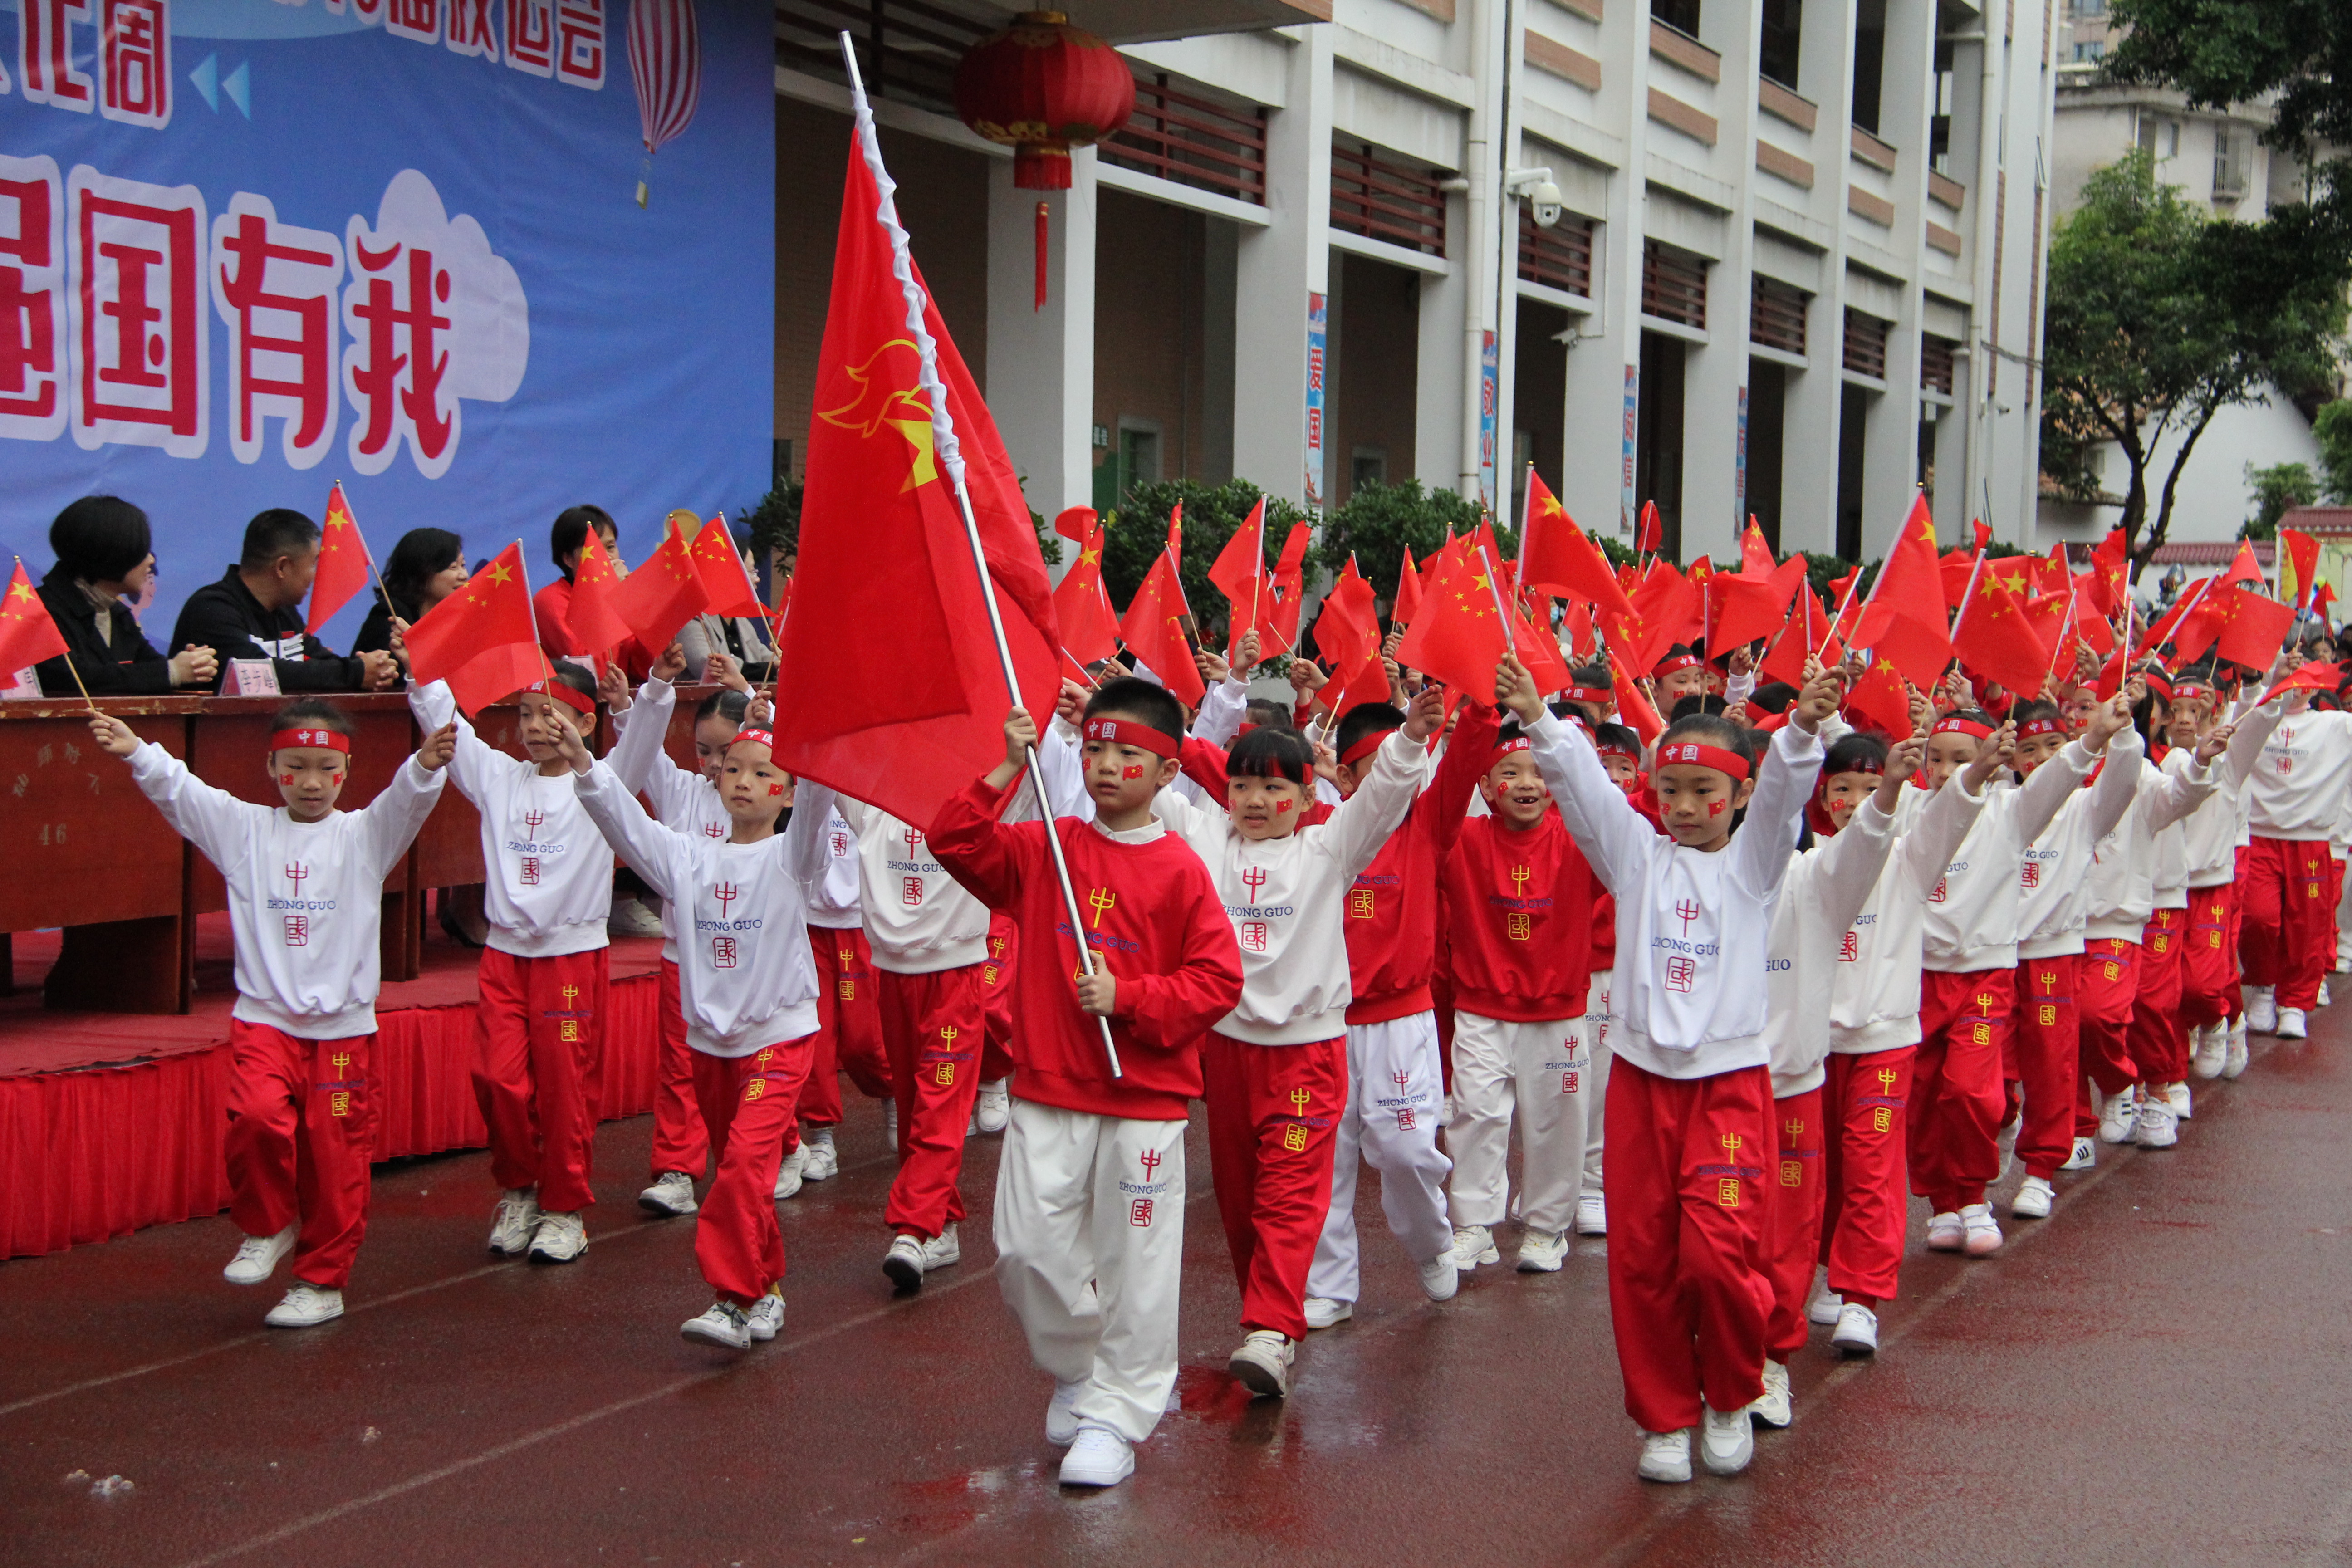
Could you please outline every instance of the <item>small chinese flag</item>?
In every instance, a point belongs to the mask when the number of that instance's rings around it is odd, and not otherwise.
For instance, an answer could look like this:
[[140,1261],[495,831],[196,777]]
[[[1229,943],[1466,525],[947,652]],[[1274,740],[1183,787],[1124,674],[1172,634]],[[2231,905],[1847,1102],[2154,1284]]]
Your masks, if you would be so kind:
[[686,621],[703,611],[709,602],[696,561],[680,530],[667,526],[661,547],[625,579],[612,595],[613,608],[633,635],[648,649],[664,649]]
[[1751,513],[1741,541],[1742,560],[1739,575],[1752,579],[1760,579],[1770,575],[1776,565],[1770,547],[1755,517]]
[[1792,555],[1788,562],[1751,576],[1744,564],[1741,574],[1717,574],[1713,584],[1716,620],[1708,634],[1707,648],[1728,650],[1773,634],[1787,624],[1790,605],[1805,577],[1805,563],[1802,555]]
[[1663,548],[1663,525],[1654,500],[1643,504],[1640,515],[1636,546],[1637,553],[1653,553]]
[[[1117,650],[1118,618],[1109,603],[1102,580],[1101,561],[1107,531],[1097,522],[1083,542],[1076,561],[1055,587],[1054,600],[1066,653],[1083,666],[1113,656]],[[1091,520],[1095,514],[1083,509],[1072,509]]]
[[2265,669],[2276,657],[2294,624],[2295,614],[2294,607],[2242,587],[2233,587],[2223,595],[2213,595],[2223,601],[2224,624],[2214,645],[2220,656],[2249,668]]
[[1304,594],[1304,557],[1311,541],[1312,529],[1307,523],[1294,523],[1274,569],[1273,581],[1277,598],[1270,616],[1280,650],[1292,653],[1297,650]]
[[412,678],[421,684],[446,679],[459,708],[471,713],[545,678],[549,669],[539,643],[520,541],[504,550],[460,589],[420,617],[406,636]]
[[1488,563],[1480,554],[1462,552],[1440,556],[1441,573],[1431,587],[1421,616],[1412,624],[1395,656],[1402,666],[1421,670],[1457,690],[1485,700],[1491,695],[1496,669],[1507,647],[1508,635],[1497,614]]
[[1882,654],[1874,654],[1870,666],[1848,692],[1844,704],[1846,710],[1865,719],[1886,734],[1899,739],[1914,732],[1908,693],[1895,664]]
[[1942,574],[1932,521],[1923,498],[1915,501],[1912,512],[1873,585],[1867,608],[1850,641],[1891,657],[1896,666],[1914,684],[1926,689],[1940,678],[1951,657]]
[[325,517],[316,574],[310,594],[306,632],[314,634],[369,584],[372,574],[369,553],[339,481],[332,484]]
[[1119,637],[1174,695],[1196,708],[1206,694],[1181,623],[1184,606],[1172,557],[1164,552],[1156,557],[1119,626]]
[[1388,702],[1390,695],[1387,677],[1380,657],[1381,636],[1374,595],[1370,584],[1361,576],[1351,555],[1326,600],[1313,631],[1317,647],[1333,667],[1333,681],[1325,694],[1332,713],[1343,717],[1354,705],[1368,701]]
[[689,551],[708,602],[707,613],[728,617],[764,618],[765,612],[722,514],[703,524]]
[[1622,662],[1612,658],[1612,684],[1616,700],[1619,721],[1634,730],[1644,745],[1654,743],[1663,732],[1664,725],[1653,704],[1635,683],[1633,673]]
[[1265,565],[1265,501],[1262,496],[1226,543],[1209,570],[1209,579],[1227,598],[1230,607],[1227,658],[1237,658],[1242,639],[1252,628],[1260,631],[1261,656],[1270,658],[1287,649],[1274,624],[1275,593]]
[[4,601],[0,599],[0,679],[13,679],[16,672],[68,653],[68,647],[18,559]]
[[[1799,586],[1785,631],[1776,641],[1759,668],[1767,678],[1800,687],[1805,683],[1804,666],[1807,657],[1816,653],[1825,666],[1842,661],[1845,652],[1834,636],[1828,636],[1829,614],[1808,583]],[[1792,557],[1792,561],[1801,563],[1801,557]]]
[[603,654],[617,647],[629,638],[631,630],[614,605],[622,579],[598,530],[588,530],[573,575],[573,587],[566,624],[578,647]]
[[2295,530],[2282,528],[2278,531],[2278,540],[2285,553],[2287,569],[2280,574],[2280,591],[2302,606],[2308,605],[2315,583],[2318,555],[2318,542],[2315,537]]
[[2016,695],[2030,699],[2039,696],[2051,663],[2051,652],[2001,577],[1990,571],[1980,574],[1977,588],[1957,621],[1952,643],[1956,653],[1966,665],[1988,676]]
[[1092,536],[1097,526],[1097,513],[1091,508],[1073,507],[1066,509],[1056,515],[1054,524],[1055,533],[1084,545]]
[[2300,689],[2334,690],[2344,677],[2343,667],[2337,663],[2306,662],[2279,682],[2263,698],[2265,702],[2285,691]]
[[1602,611],[1621,616],[1632,613],[1632,606],[1603,553],[1566,512],[1562,505],[1531,468],[1522,526],[1523,585],[1549,590],[1574,599],[1585,599]]
[[1420,575],[1408,546],[1402,550],[1398,586],[1392,601],[1391,618],[1397,625],[1410,625],[1416,616],[1422,601]]

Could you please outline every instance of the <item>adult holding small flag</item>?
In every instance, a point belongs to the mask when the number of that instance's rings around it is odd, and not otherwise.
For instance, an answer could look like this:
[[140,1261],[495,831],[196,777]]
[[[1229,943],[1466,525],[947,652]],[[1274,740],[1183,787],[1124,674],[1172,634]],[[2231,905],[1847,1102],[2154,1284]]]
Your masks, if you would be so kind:
[[[211,647],[187,647],[168,658],[147,641],[130,605],[151,590],[154,573],[151,527],[145,512],[130,502],[112,496],[89,496],[68,504],[53,521],[48,537],[56,561],[35,593],[65,647],[36,663],[37,679],[45,695],[58,696],[86,689],[95,695],[156,695],[180,689],[209,689],[217,668]],[[0,665],[0,685],[11,684],[28,661]],[[10,587],[11,608],[25,604]]]

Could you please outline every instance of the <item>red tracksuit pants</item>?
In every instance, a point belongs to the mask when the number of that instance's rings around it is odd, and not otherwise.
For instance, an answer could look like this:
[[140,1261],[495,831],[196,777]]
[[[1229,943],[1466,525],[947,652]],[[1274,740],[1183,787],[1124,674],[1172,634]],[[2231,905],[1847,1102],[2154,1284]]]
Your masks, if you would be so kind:
[[2017,969],[2016,1025],[2011,1035],[2011,1058],[2007,1078],[2021,1089],[2023,1107],[2015,1153],[2031,1175],[2050,1180],[2071,1155],[2081,1052],[2078,997],[2080,954],[2023,959]]
[[2006,1108],[2001,1075],[2005,1039],[2013,1024],[2016,983],[2012,969],[1964,973],[1926,972],[1922,977],[1922,1039],[1915,1060],[1907,1135],[1911,1191],[1928,1199],[1934,1213],[1951,1213],[1985,1201],[1985,1189],[1999,1171],[1998,1130]]
[[650,1172],[656,1179],[664,1173],[678,1171],[699,1182],[706,1171],[709,1144],[694,1091],[694,1053],[688,1045],[677,964],[667,957],[661,961],[659,986],[660,1035],[654,1107],[655,1124],[649,1160]]
[[1769,1204],[1764,1184],[1778,1164],[1769,1071],[1763,1066],[1688,1080],[1666,1079],[1617,1057],[1605,1100],[1604,1160],[1610,1227],[1607,1260],[1612,1327],[1629,1415],[1646,1431],[1674,1431],[1697,1425],[1701,1404],[1727,1413],[1758,1399],[1774,1289],[1764,1268]]
[[590,1177],[598,1103],[609,973],[609,949],[600,947],[571,954],[524,959],[490,947],[482,952],[473,1082],[490,1142],[493,1177],[503,1189],[536,1187],[539,1204],[547,1212],[574,1213],[595,1203]]
[[1827,1059],[1822,1117],[1827,1131],[1823,1151],[1823,1212],[1819,1255],[1828,1270],[1828,1289],[1848,1300],[1874,1305],[1895,1297],[1909,1204],[1906,1194],[1907,1117],[1916,1047],[1902,1047],[1864,1054],[1832,1053]]
[[2286,840],[2254,836],[2239,881],[2243,910],[2241,955],[2246,984],[2274,987],[2276,1006],[2308,1011],[2315,1005],[2318,986],[2336,956],[2329,940],[2334,903],[2329,891],[2335,885],[2332,858],[2326,840]]
[[[890,1067],[883,1037],[877,973],[871,963],[869,942],[862,929],[812,926],[807,928],[818,981],[819,1032],[814,1036],[810,1069],[800,1097],[801,1117],[811,1128],[837,1126],[844,1116],[839,1074],[845,1070],[861,1093],[877,1100],[891,1096]],[[786,1153],[798,1145],[796,1128],[787,1135]]]
[[1290,1046],[1258,1046],[1210,1032],[1202,1052],[1213,1179],[1221,1218],[1242,1298],[1240,1320],[1244,1331],[1272,1330],[1295,1341],[1306,1337],[1303,1306],[1307,1279],[1329,1206],[1337,1131],[1349,1093],[1344,1037]]
[[291,1272],[296,1279],[324,1289],[342,1289],[365,1230],[377,1110],[370,1062],[374,1035],[333,1040],[300,1039],[267,1026],[232,1020],[229,1121],[225,1148],[234,1223],[248,1237],[271,1237],[299,1219]]
[[1763,1264],[1773,1292],[1766,1339],[1766,1354],[1785,1364],[1809,1339],[1808,1298],[1820,1242],[1824,1211],[1822,1089],[1818,1089],[1774,1100],[1772,1109],[1778,1141],[1775,1179],[1764,1184],[1768,1212]]
[[1013,1030],[1012,988],[1014,964],[1017,961],[1017,927],[1010,915],[1001,910],[992,912],[989,937],[989,956],[980,968],[985,1007],[985,1044],[980,1072],[981,1081],[994,1082],[1003,1079],[1012,1071],[1011,1042]]
[[2112,1095],[2137,1082],[2139,1075],[2128,1047],[2129,1025],[2138,983],[2141,956],[2139,944],[2117,938],[2090,939],[2078,966],[2079,1051],[2081,1068],[2077,1082],[2076,1137],[2093,1137],[2098,1131],[2098,1111],[2092,1093]]
[[966,1215],[959,1184],[966,1132],[978,1087],[985,1026],[985,998],[979,963],[918,974],[880,972],[880,1013],[898,1116],[898,1171],[891,1187],[884,1218],[892,1230],[933,1238]]
[[2201,1028],[2237,1016],[2242,1009],[2239,976],[2235,911],[2238,900],[2235,883],[2226,882],[2214,887],[2189,889],[2189,926],[2183,963],[2181,1011],[2183,1023],[2190,1028]]
[[695,1096],[718,1160],[718,1172],[701,1205],[696,1228],[696,1258],[704,1279],[719,1295],[740,1306],[750,1306],[782,1279],[786,1262],[772,1194],[787,1133],[794,1122],[798,1095],[813,1057],[813,1037],[805,1037],[730,1059],[697,1052],[693,1062]]
[[2142,1083],[2158,1086],[2186,1080],[2189,1068],[2187,1035],[2182,1017],[2183,964],[2188,910],[2174,909],[2154,910],[2144,931],[2139,976],[2126,1042]]

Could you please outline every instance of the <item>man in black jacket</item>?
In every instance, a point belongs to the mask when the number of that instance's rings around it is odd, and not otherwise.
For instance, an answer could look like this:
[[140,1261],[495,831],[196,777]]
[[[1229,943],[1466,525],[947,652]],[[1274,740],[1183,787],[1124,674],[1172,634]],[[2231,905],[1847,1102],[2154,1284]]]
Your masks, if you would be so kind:
[[343,658],[306,632],[299,606],[316,575],[320,537],[319,526],[298,510],[273,508],[256,516],[246,530],[242,557],[218,582],[192,593],[184,605],[173,636],[174,644],[211,647],[220,660],[220,680],[225,683],[233,660],[270,660],[281,692],[383,690],[399,684],[398,667],[389,651],[378,650]]

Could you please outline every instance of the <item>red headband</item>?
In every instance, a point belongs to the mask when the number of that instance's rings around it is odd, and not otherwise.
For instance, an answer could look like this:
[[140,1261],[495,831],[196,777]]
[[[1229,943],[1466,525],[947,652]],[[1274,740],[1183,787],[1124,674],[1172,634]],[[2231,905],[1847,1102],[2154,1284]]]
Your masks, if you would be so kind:
[[1654,677],[1662,679],[1685,669],[1700,667],[1702,661],[1693,654],[1684,653],[1670,656],[1660,662],[1654,671]]
[[1174,758],[1178,752],[1178,742],[1147,723],[1129,719],[1114,718],[1089,718],[1083,723],[1082,739],[1087,742],[1098,741],[1146,750],[1163,759]]
[[272,734],[269,750],[273,752],[280,749],[314,747],[331,749],[346,755],[352,752],[352,742],[350,737],[333,730],[309,728],[298,728],[277,731]]
[[765,729],[746,728],[740,731],[728,742],[729,750],[742,743],[755,743],[767,747],[773,753],[775,742],[772,731]]
[[1531,751],[1531,743],[1524,735],[1497,742],[1487,765],[1490,771],[1514,754]]
[[2192,699],[2210,700],[2215,695],[2213,688],[2193,681],[2182,681],[2172,688],[2172,698],[2176,701]]
[[1386,729],[1378,730],[1360,738],[1349,748],[1339,759],[1341,763],[1351,766],[1376,752],[1389,735],[1397,731],[1398,726],[1391,726]]
[[521,689],[527,691],[551,696],[563,702],[583,715],[593,714],[595,705],[595,698],[582,693],[563,681],[552,679],[544,679]]
[[1620,742],[1600,742],[1596,747],[1597,754],[1601,756],[1617,755],[1627,759],[1638,767],[1641,761],[1638,747],[1628,747]]
[[2029,720],[2020,727],[2019,733],[2020,742],[2042,735],[2065,735],[2070,732],[2060,720],[2042,718]]
[[1954,715],[1949,715],[1938,720],[1932,728],[1931,734],[1961,733],[1981,740],[1989,738],[1992,732],[1991,727],[1977,721]]
[[2169,704],[2173,698],[2174,689],[2169,679],[2156,669],[2140,671],[2148,690],[2162,698]]
[[1601,688],[1591,688],[1573,685],[1565,689],[1559,694],[1560,700],[1571,702],[1608,705],[1614,702],[1613,689]]
[[1658,748],[1653,766],[1653,774],[1667,765],[1696,764],[1724,773],[1736,781],[1747,780],[1750,773],[1750,764],[1742,754],[1729,750],[1695,742],[1681,742],[1664,744]]

